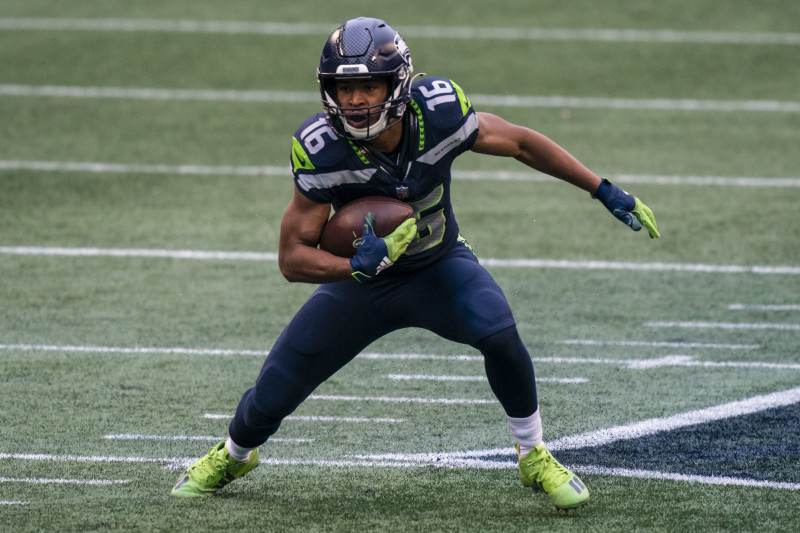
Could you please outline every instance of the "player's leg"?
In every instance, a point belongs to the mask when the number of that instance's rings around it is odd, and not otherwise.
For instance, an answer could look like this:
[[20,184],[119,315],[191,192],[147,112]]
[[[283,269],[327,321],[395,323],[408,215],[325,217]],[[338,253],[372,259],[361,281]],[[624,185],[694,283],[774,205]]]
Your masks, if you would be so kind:
[[370,343],[387,333],[387,329],[380,321],[372,303],[375,295],[364,285],[346,281],[345,282],[321,285],[298,312],[276,342],[265,361],[254,387],[244,394],[229,428],[232,439],[239,445],[254,448],[265,442],[278,428],[282,420],[296,409],[318,386],[351,360]]
[[229,428],[229,439],[214,446],[206,456],[194,463],[181,476],[172,491],[173,495],[191,497],[211,495],[234,479],[242,476],[258,465],[258,447],[277,431],[282,420],[292,412],[319,385],[358,354],[362,349],[385,332],[370,311],[370,293],[362,286],[348,281],[338,284],[322,285],[301,308],[276,342],[266,359],[255,385],[243,395]]
[[578,476],[558,462],[544,446],[542,423],[537,401],[535,386],[525,386],[528,382],[533,380],[533,364],[514,326],[489,336],[475,344],[484,356],[487,376],[492,389],[505,409],[510,430],[517,443],[516,448],[519,460],[520,480],[524,485],[547,492],[552,503],[559,509],[570,509],[588,504],[589,492]]
[[429,270],[420,282],[428,284],[422,292],[428,299],[417,317],[415,325],[429,329],[446,338],[474,346],[484,355],[485,369],[490,386],[505,410],[511,432],[517,443],[520,460],[520,478],[524,485],[545,489],[556,508],[579,507],[588,501],[588,492],[578,477],[556,461],[543,445],[541,416],[539,412],[533,363],[518,333],[508,301],[500,288],[491,276],[479,263],[468,247],[457,245],[451,253]]

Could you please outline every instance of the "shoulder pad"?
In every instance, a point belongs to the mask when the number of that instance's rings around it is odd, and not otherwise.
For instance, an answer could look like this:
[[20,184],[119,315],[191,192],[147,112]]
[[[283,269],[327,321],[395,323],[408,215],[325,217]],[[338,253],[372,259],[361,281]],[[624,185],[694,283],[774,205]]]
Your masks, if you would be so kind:
[[295,174],[301,169],[308,169],[323,168],[335,166],[350,154],[352,150],[345,139],[338,136],[328,124],[324,114],[320,113],[307,119],[296,131],[292,140],[292,168]]
[[473,111],[471,102],[458,85],[451,80],[433,77],[426,77],[414,83],[412,87],[412,97],[428,123],[440,127],[448,127],[457,125],[462,122],[467,115]]

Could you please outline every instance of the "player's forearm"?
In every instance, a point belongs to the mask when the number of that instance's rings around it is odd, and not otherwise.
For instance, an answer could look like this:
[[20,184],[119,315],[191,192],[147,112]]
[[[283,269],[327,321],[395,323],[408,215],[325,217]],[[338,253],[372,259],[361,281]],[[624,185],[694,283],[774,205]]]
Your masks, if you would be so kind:
[[318,284],[350,279],[353,271],[349,259],[335,256],[322,250],[301,244],[297,244],[289,249],[280,249],[278,261],[281,272],[288,281]]
[[538,132],[530,130],[522,146],[521,154],[516,159],[534,169],[565,181],[590,193],[595,193],[602,180],[582,164],[572,155],[553,141]]

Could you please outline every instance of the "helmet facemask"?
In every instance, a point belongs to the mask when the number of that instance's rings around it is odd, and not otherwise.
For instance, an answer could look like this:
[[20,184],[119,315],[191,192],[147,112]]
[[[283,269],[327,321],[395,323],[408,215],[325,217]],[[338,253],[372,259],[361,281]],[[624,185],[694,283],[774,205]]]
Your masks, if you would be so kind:
[[[345,138],[362,141],[373,139],[399,122],[403,117],[408,99],[409,83],[396,83],[388,76],[372,76],[360,77],[350,76],[348,77],[333,77],[321,82],[323,105],[329,122],[337,132]],[[377,104],[359,107],[342,107],[337,97],[336,81],[347,79],[378,79],[387,83],[387,95],[384,101]],[[353,117],[363,115],[366,119],[363,126],[357,126],[348,122],[348,117]],[[405,69],[400,76],[408,78],[409,74]]]

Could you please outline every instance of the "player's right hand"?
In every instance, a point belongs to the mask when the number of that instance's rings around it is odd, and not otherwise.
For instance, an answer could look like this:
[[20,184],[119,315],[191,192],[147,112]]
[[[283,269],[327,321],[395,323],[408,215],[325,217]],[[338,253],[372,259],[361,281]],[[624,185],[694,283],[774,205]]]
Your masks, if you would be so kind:
[[416,234],[416,220],[412,218],[405,221],[389,235],[384,238],[377,237],[374,232],[374,214],[370,211],[365,218],[361,237],[356,253],[350,260],[353,271],[352,275],[357,281],[362,282],[375,276],[390,266],[404,253]]

